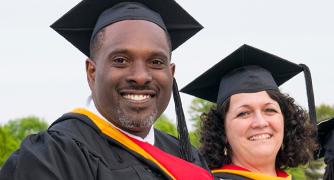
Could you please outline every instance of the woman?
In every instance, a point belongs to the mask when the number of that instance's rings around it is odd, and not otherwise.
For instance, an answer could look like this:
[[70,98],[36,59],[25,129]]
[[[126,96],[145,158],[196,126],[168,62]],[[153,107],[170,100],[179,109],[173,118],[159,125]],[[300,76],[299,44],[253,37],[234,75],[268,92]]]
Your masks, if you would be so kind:
[[[315,139],[316,135],[315,116],[312,86],[308,69],[305,65],[298,65],[252,47],[244,45],[185,87],[182,91],[195,96],[217,103],[216,107],[212,108],[209,113],[202,116],[201,146],[200,151],[206,159],[215,176],[222,179],[292,179],[283,169],[293,167],[306,163],[311,159],[316,148]],[[281,93],[277,87],[303,70],[306,76],[309,101],[309,109],[312,122],[308,120],[307,114],[300,106],[296,105],[291,97]]]

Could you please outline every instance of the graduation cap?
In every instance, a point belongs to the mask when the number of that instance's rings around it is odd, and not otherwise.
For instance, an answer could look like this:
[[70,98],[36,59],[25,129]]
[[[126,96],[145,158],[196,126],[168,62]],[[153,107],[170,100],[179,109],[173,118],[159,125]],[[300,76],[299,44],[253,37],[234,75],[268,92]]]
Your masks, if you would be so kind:
[[310,71],[306,65],[302,64],[296,64],[279,57],[247,45],[243,45],[232,53],[184,87],[181,91],[182,92],[219,104],[221,104],[233,94],[242,93],[248,93],[257,92],[265,90],[278,90],[278,86],[279,86],[301,72],[304,71],[306,82],[310,118],[315,125],[316,119],[314,100],[311,77]]
[[[103,28],[114,23],[124,20],[146,20],[154,23],[166,31],[170,38],[172,46],[172,50],[174,50],[203,28],[198,22],[173,0],[132,0],[128,1],[120,0],[83,0],[50,26],[87,56],[90,57],[90,43],[92,38]],[[191,148],[179,93],[175,79],[174,78],[173,89],[173,94],[177,115],[180,144],[181,157],[186,160],[192,161]]]
[[334,177],[334,117],[331,117],[333,118],[320,122],[318,125],[318,138],[320,145],[320,150],[318,156],[318,158],[324,157],[324,160],[327,165],[326,170],[324,177],[324,179],[333,179]]
[[89,50],[91,37],[104,27],[113,23],[123,20],[145,20],[150,21],[158,25],[168,33],[171,39],[172,45],[172,49],[174,50],[203,28],[201,24],[200,24],[179,5],[173,0],[132,0],[128,1],[120,0],[83,0],[50,26],[87,56],[90,56]]

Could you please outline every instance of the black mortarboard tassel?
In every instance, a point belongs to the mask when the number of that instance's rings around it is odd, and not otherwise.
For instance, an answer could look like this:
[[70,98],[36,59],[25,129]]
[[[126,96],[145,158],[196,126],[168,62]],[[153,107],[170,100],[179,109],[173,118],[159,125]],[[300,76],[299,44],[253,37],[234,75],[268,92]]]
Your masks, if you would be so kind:
[[[113,23],[124,20],[146,20],[155,23],[168,33],[171,41],[173,51],[203,28],[198,22],[173,0],[134,0],[130,1],[118,0],[83,0],[63,16],[50,26],[87,56],[90,57],[90,41],[101,29]],[[182,158],[188,161],[193,161],[187,128],[179,93],[175,79],[174,78],[173,87],[173,94],[177,118],[180,142],[180,153]]]
[[318,138],[320,145],[320,149],[319,153],[318,158],[324,157],[324,160],[326,164],[326,169],[323,180],[333,180],[334,178],[334,117],[330,119],[322,122],[318,124]]
[[188,94],[216,103],[221,104],[230,96],[237,93],[249,93],[272,89],[278,89],[278,87],[299,73],[304,71],[305,75],[309,109],[309,115],[312,123],[316,124],[313,91],[310,72],[306,65],[299,65],[291,62],[284,59],[248,45],[243,45],[232,53],[184,87],[181,91]]

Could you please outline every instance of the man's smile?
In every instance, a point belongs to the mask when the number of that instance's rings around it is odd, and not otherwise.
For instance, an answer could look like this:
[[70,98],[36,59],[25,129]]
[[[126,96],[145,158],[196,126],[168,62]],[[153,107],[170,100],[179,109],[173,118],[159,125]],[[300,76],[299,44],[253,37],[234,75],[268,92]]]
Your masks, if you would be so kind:
[[120,92],[121,96],[128,101],[132,102],[133,103],[144,103],[149,101],[156,96],[156,92],[153,90],[123,90],[121,91]]

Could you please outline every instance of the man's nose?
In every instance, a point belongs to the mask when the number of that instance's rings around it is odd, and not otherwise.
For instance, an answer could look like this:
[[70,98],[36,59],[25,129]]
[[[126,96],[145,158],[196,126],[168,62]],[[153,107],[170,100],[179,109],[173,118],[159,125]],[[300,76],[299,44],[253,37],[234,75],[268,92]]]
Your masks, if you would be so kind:
[[136,61],[135,61],[132,66],[128,78],[127,76],[127,80],[133,83],[135,83],[139,85],[143,85],[147,84],[152,81],[152,75],[150,70],[149,67],[147,67],[145,62],[140,60]]

